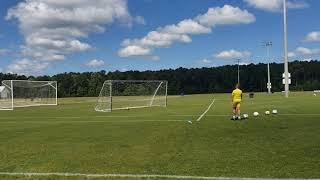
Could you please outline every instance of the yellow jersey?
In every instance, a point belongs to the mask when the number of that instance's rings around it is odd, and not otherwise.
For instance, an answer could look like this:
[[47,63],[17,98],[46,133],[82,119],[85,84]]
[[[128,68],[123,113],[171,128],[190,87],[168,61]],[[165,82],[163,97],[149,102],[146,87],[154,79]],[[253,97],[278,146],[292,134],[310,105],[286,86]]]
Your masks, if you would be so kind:
[[241,90],[237,88],[238,89],[233,90],[232,95],[233,102],[241,102],[242,98],[242,91]]

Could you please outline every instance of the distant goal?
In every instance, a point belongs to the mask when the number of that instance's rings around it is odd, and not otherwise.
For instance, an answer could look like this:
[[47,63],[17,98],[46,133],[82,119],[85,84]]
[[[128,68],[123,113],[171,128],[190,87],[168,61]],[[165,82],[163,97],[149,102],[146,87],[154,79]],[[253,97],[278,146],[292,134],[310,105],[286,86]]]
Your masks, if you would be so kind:
[[40,81],[18,80],[3,80],[0,89],[0,110],[12,110],[17,107],[23,107],[42,106],[57,105],[57,81]]
[[159,107],[167,107],[167,92],[168,82],[160,80],[108,80],[104,82],[102,87],[97,101],[97,105],[95,106],[95,110],[101,112],[110,112],[114,110],[129,109],[137,108],[154,107],[158,106]]

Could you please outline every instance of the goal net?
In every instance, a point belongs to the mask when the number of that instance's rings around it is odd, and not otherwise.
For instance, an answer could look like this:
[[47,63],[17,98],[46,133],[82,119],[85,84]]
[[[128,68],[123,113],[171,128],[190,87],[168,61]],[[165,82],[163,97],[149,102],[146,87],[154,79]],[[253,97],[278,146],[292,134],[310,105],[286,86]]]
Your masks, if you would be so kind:
[[17,80],[3,80],[0,89],[0,110],[12,110],[16,107],[27,107],[36,106],[53,105],[57,105],[57,81],[39,81]]
[[104,83],[99,95],[95,109],[97,111],[106,112],[110,112],[114,110],[140,108],[158,106],[167,107],[167,81],[160,81],[156,80],[152,81],[142,80],[108,80],[104,82]]

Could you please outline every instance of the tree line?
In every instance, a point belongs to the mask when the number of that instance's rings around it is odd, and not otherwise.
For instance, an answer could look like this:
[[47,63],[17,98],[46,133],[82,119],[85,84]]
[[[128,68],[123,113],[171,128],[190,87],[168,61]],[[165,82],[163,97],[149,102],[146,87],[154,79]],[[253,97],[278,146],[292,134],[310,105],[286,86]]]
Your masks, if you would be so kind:
[[[45,80],[58,81],[58,97],[69,97],[98,96],[101,88],[105,80],[164,80],[168,80],[168,94],[188,94],[215,93],[230,92],[237,81],[237,65],[225,65],[227,66],[214,67],[192,68],[182,68],[153,71],[129,71],[123,72],[117,71],[111,72],[107,72],[103,70],[98,72],[89,72],[77,73],[75,72],[63,73],[51,76],[38,76],[38,77],[13,74],[8,74],[0,73],[0,80],[9,80],[13,79],[22,80]],[[296,91],[307,91],[320,89],[320,61],[313,60],[309,62],[301,61],[294,61],[289,64],[289,71],[292,77],[292,83],[289,89]],[[240,80],[242,89],[246,92],[263,92],[267,90],[267,64],[258,64],[240,65]],[[274,91],[282,91],[283,87],[282,82],[283,64],[273,63],[270,64],[272,89]]]

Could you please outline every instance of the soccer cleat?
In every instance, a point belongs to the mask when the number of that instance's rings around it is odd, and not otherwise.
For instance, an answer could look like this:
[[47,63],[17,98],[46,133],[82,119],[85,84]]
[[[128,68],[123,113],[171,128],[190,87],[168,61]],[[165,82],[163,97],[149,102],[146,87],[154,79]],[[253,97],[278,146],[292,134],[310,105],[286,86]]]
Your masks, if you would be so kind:
[[236,120],[236,117],[234,116],[230,119],[232,120]]
[[241,119],[240,115],[238,118],[237,116],[237,120],[241,120]]

